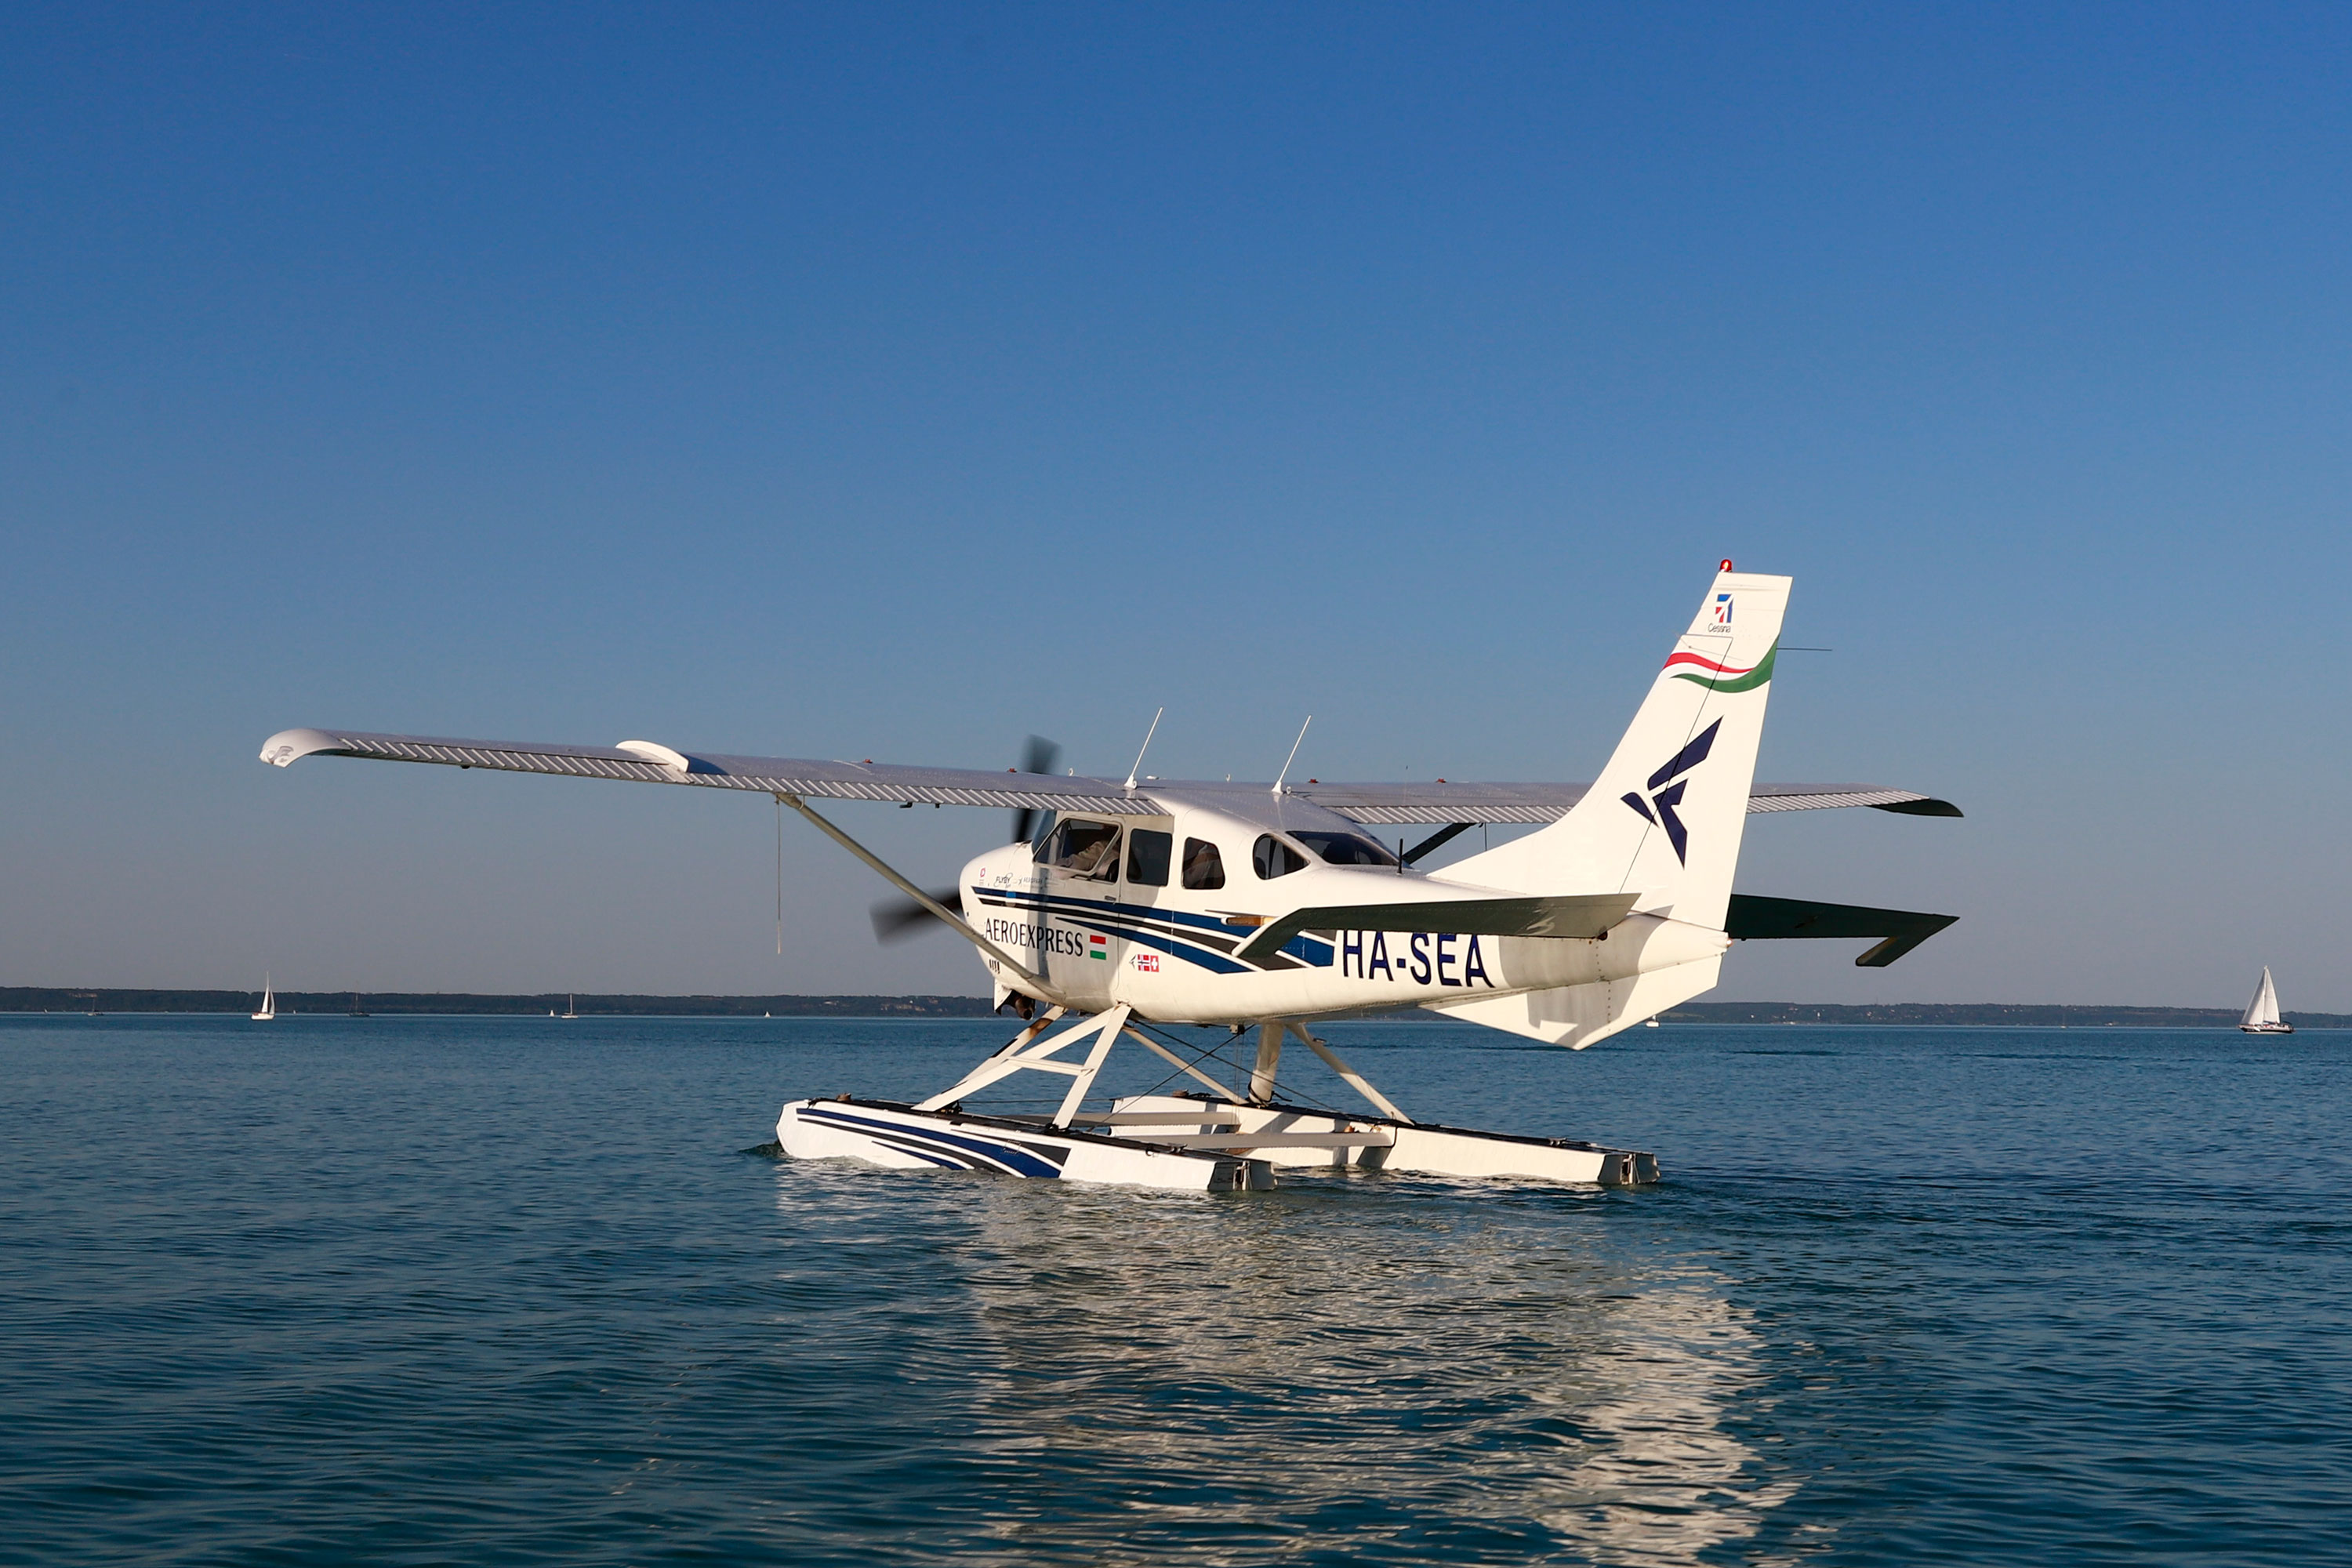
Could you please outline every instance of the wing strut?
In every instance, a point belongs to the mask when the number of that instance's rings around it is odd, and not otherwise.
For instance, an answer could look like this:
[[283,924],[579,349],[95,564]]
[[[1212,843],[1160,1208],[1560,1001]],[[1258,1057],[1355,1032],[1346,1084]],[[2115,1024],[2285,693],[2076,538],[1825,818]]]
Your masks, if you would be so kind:
[[1074,1005],[1058,989],[1018,963],[1006,952],[979,934],[969,924],[887,864],[796,795],[775,791],[775,799],[794,810],[898,889],[905,894],[999,963],[1031,984],[1048,1002],[1066,1008]]
[[1478,823],[1458,820],[1450,824],[1418,845],[1402,854],[1400,858],[1404,865],[1411,866]]

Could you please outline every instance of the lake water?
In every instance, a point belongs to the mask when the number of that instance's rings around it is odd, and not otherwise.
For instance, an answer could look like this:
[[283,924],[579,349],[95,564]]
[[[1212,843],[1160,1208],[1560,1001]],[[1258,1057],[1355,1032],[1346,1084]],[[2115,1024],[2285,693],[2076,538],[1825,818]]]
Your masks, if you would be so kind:
[[90,1018],[0,1016],[0,1562],[35,1563],[1615,1563],[2307,1564],[2352,1562],[2351,1035],[1665,1026],[1573,1055],[1450,1024],[1335,1026],[1331,1039],[1415,1115],[1655,1150],[1663,1185],[1606,1191],[1320,1173],[1262,1194],[1178,1195],[776,1160],[756,1153],[787,1096],[844,1090],[907,1098],[943,1086],[1010,1029],[967,1021]]

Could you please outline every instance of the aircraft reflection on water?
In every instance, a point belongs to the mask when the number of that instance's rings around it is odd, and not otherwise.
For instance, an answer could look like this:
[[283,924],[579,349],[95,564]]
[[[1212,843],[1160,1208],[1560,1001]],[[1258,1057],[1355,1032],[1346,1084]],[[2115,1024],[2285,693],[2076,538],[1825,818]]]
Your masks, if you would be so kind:
[[[1540,1556],[1567,1550],[1633,1568],[1680,1568],[1752,1538],[1801,1486],[1735,1432],[1731,1416],[1764,1378],[1767,1345],[1711,1268],[1615,1256],[1592,1190],[1532,1189],[1525,1207],[1466,1184],[1386,1178],[1397,1191],[1366,1203],[1361,1182],[1326,1174],[1241,1205],[1058,1184],[982,1182],[943,1172],[888,1202],[891,1224],[914,1223],[939,1239],[940,1340],[906,1347],[913,1377],[959,1384],[970,1438],[1052,1487],[1108,1486],[1126,1500],[1102,1525],[1104,1552],[1164,1562],[1233,1561],[1261,1545],[1290,1556],[1408,1532],[1424,1545],[1459,1535],[1481,1562],[1513,1540]],[[816,1207],[867,1234],[881,1215],[857,1201],[841,1168],[781,1163],[778,1201],[803,1226]],[[1070,1512],[1042,1516],[1017,1493],[1003,1497],[993,1533],[1075,1550]]]

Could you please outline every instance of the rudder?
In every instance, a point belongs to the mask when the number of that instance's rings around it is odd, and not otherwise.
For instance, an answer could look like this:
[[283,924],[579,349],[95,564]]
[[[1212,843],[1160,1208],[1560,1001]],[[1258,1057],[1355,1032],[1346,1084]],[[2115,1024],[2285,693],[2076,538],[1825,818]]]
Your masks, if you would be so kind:
[[1636,715],[1589,795],[1558,822],[1528,837],[1458,863],[1444,873],[1447,879],[1526,892],[1634,892],[1638,910],[1719,931],[1724,925],[1791,578],[1725,571],[1718,573],[1688,630],[1676,642]]

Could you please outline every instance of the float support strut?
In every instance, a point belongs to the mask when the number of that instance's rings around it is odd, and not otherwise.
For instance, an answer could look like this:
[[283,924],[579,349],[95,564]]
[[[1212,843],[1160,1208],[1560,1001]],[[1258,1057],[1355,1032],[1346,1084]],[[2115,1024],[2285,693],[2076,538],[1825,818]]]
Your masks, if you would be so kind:
[[1080,1108],[1109,1051],[1121,1036],[1131,1009],[1125,1004],[1111,1009],[1100,1021],[1099,1033],[1080,1071],[1073,1076],[1073,1082],[1050,1124],[1057,1128],[1066,1128]]
[[[1056,1035],[1027,1044],[1055,1015],[1049,1014],[953,1085],[914,1107],[919,1110],[936,1110],[1020,1070],[1037,1070],[1076,1077],[1085,1075],[1088,1084],[1099,1065],[1098,1057],[1091,1068],[1051,1058],[1065,1047],[1102,1028],[1103,1018],[1087,1018]],[[1114,1009],[1123,1024],[1127,1008]]]
[[1410,1124],[1412,1121],[1367,1079],[1356,1071],[1325,1043],[1310,1034],[1300,1025],[1291,1024],[1287,1028],[1311,1049],[1347,1083],[1391,1119]]
[[1239,1099],[1231,1089],[1205,1073],[1160,1043],[1141,1033],[1130,1024],[1125,1031],[1129,1037],[1212,1090],[1222,1100],[1231,1103],[1239,1103]]
[[1276,1022],[1266,1022],[1259,1025],[1257,1050],[1249,1082],[1249,1097],[1252,1102],[1262,1104],[1271,1101],[1276,1084],[1276,1073],[1286,1026]]

